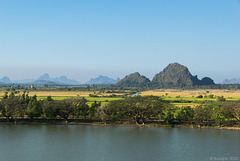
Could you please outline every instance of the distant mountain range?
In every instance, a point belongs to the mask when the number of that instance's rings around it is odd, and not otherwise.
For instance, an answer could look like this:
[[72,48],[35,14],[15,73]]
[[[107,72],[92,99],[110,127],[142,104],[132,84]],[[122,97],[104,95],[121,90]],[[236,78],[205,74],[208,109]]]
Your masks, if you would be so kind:
[[240,84],[240,78],[238,79],[235,78],[231,79],[226,79],[220,84]]
[[42,85],[46,85],[44,84],[53,85],[80,85],[80,83],[78,81],[69,79],[65,76],[62,76],[58,78],[59,77],[55,78],[51,78],[49,75],[49,74],[46,73],[44,74],[38,78],[36,79],[27,79],[12,81],[7,77],[2,77],[4,78],[0,79],[0,84],[25,84]]
[[120,80],[120,78],[119,78],[115,80],[106,76],[103,76],[101,75],[96,78],[92,78],[87,82],[84,84],[114,84]]
[[0,79],[0,84],[10,84],[11,82],[9,78],[8,77],[4,77]]
[[[215,85],[214,81],[210,77],[205,77],[201,80],[194,76],[189,72],[188,68],[178,63],[171,63],[165,68],[160,72],[155,75],[151,81],[146,77],[142,75],[137,72],[130,74],[126,76],[122,79],[113,79],[106,76],[101,75],[96,78],[92,78],[84,84],[106,84],[104,85],[111,84],[115,84],[116,87],[143,87],[160,88],[183,87],[188,86],[211,85]],[[31,85],[29,84],[38,85],[44,85],[46,84],[51,86],[64,85],[80,85],[79,81],[69,79],[65,76],[55,78],[51,78],[48,73],[46,73],[36,79],[27,79],[12,81],[7,77],[0,78],[0,84],[20,84]],[[235,79],[226,79],[220,84],[240,84],[240,79],[233,78]]]
[[62,76],[58,78],[59,77],[55,78],[50,78],[49,74],[45,73],[45,74],[39,77],[36,81],[32,82],[33,84],[38,83],[42,83],[40,82],[45,81],[58,84],[59,85],[80,85],[80,83],[78,81],[69,79],[65,76]]
[[[81,83],[77,82],[79,81],[69,79],[65,76],[63,76],[55,78],[51,78],[48,73],[46,73],[42,75],[38,78],[36,79],[27,79],[11,81],[8,77],[4,77],[1,79],[0,80],[0,84],[26,84],[41,85],[45,85],[45,84],[53,86],[56,85],[80,85]],[[100,76],[96,78],[92,78],[87,82],[84,84],[114,84],[120,80],[120,78],[116,79],[117,80],[104,76],[100,75]]]

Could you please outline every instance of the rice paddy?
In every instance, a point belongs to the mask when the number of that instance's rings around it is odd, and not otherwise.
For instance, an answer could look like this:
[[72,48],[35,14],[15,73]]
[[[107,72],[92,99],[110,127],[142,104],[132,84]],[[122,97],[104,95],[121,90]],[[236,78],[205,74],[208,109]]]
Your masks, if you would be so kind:
[[[176,106],[189,106],[194,107],[198,105],[203,102],[210,101],[216,101],[219,96],[223,96],[226,100],[240,100],[240,90],[211,90],[213,89],[205,90],[188,90],[166,89],[157,89],[159,90],[154,90],[144,91],[140,93],[141,96],[145,96],[149,95],[160,96],[164,99],[169,101]],[[39,100],[40,99],[44,99],[48,96],[50,96],[55,100],[60,100],[73,98],[75,99],[84,98],[88,100],[88,104],[90,104],[95,101],[101,101],[102,105],[106,104],[111,101],[116,100],[123,99],[120,97],[107,97],[110,95],[123,95],[127,93],[101,93],[98,91],[39,91],[35,90],[37,91],[29,91],[28,95],[30,96],[37,95]],[[0,91],[0,97],[4,96],[5,91]],[[99,97],[90,97],[90,95],[96,95]],[[198,98],[201,94],[202,98]],[[21,95],[22,91],[20,91]]]
[[[162,88],[160,91],[160,89],[158,90],[143,91],[140,95],[144,96],[149,95],[160,96],[164,98],[166,100],[172,101],[174,105],[179,106],[189,106],[194,107],[202,103],[209,101],[217,101],[217,98],[222,96],[227,100],[240,100],[240,90],[218,90],[214,89],[204,90],[187,90],[167,89],[164,90]],[[201,97],[202,95],[202,99]]]

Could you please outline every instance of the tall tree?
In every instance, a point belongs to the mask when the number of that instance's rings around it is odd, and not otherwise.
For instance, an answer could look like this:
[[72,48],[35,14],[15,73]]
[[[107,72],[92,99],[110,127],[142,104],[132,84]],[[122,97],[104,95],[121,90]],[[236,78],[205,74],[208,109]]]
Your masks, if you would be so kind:
[[228,102],[224,104],[223,103],[222,109],[223,113],[225,116],[225,117],[229,118],[233,118],[237,120],[238,121],[240,121],[240,101],[231,101],[233,102]]
[[163,113],[164,106],[168,105],[168,102],[167,102],[156,96],[148,96],[144,97],[140,96],[136,96],[136,97],[125,98],[124,100],[119,100],[110,102],[106,111],[109,118],[112,119],[130,118],[134,120],[136,124],[142,123],[145,124],[149,118],[154,117],[160,117]]
[[23,116],[25,111],[26,105],[24,102],[17,97],[13,96],[10,97],[6,99],[3,99],[1,102],[1,112],[3,116],[7,118],[7,122],[11,121],[10,120],[10,117],[14,117],[15,121],[15,123],[17,122],[17,118]]
[[176,118],[178,120],[182,123],[184,121],[188,121],[190,124],[190,122],[193,118],[194,114],[194,110],[189,106],[185,107],[183,107],[178,110]]
[[27,109],[26,108],[26,113],[31,120],[33,120],[33,117],[40,117],[42,113],[42,107],[41,107],[39,102],[37,101],[37,97],[35,94],[30,100],[30,102],[28,102]]

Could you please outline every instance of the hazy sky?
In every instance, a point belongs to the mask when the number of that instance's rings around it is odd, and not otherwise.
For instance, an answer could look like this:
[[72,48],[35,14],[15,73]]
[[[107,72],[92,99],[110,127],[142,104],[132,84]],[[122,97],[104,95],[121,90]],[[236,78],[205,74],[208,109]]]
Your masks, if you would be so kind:
[[8,76],[13,80],[27,78],[36,78],[44,73],[48,73],[53,77],[64,75],[72,79],[76,79],[82,83],[93,77],[100,75],[106,75],[113,78],[122,77],[133,72],[137,71],[151,79],[157,73],[170,63],[177,62],[188,67],[190,71],[193,75],[197,75],[201,78],[207,76],[213,78],[216,82],[220,82],[226,78],[240,78],[240,0],[0,0],[0,77]]

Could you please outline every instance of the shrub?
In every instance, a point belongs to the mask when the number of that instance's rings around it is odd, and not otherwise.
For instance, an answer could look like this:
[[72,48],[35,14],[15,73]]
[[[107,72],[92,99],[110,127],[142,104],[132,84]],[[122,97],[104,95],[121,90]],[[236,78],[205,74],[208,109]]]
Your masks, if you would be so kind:
[[201,95],[197,96],[195,97],[197,98],[203,98],[203,96]]

